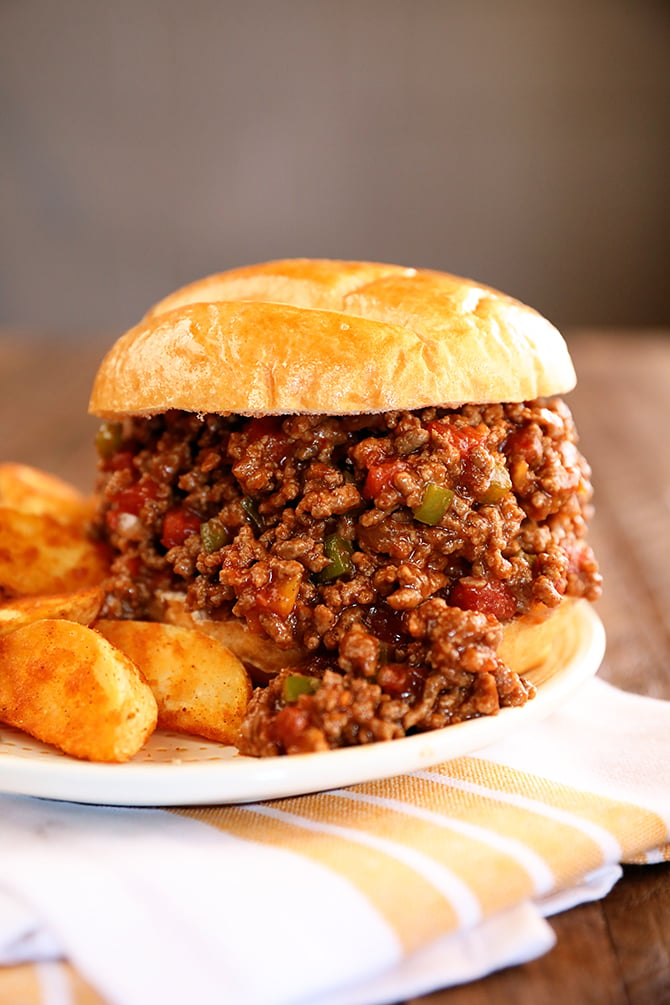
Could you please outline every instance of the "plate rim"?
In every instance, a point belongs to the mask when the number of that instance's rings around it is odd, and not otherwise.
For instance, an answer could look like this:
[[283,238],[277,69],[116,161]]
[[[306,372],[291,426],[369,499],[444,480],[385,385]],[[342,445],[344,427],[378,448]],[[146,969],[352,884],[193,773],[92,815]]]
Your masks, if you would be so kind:
[[[535,698],[523,706],[503,708],[498,714],[470,720],[440,729],[395,740],[328,751],[269,758],[244,757],[221,745],[221,757],[216,759],[110,764],[74,760],[59,753],[52,757],[36,750],[35,757],[17,756],[2,750],[2,729],[0,724],[0,793],[98,805],[147,807],[233,804],[296,796],[390,777],[434,766],[440,762],[474,753],[515,731],[537,722],[559,708],[580,685],[597,673],[605,653],[605,629],[599,616],[589,603],[576,605],[579,627],[577,646],[565,663],[538,686]],[[185,741],[198,741],[198,737],[184,737]]]

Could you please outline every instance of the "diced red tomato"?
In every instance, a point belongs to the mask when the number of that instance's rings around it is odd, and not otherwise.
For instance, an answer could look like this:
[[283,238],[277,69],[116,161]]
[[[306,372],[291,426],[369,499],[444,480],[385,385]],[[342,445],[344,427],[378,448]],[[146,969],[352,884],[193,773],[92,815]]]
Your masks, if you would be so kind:
[[299,705],[288,705],[278,711],[271,725],[271,731],[276,742],[288,753],[298,752],[306,746],[305,736],[310,724],[309,717],[306,711]]
[[463,458],[467,456],[471,449],[476,445],[484,442],[487,435],[487,428],[482,425],[476,427],[470,426],[459,427],[445,420],[436,419],[427,424],[430,431],[434,430],[447,437],[459,452]]
[[280,416],[267,415],[251,419],[245,428],[245,432],[249,443],[254,442],[264,436],[270,436],[283,435],[281,428],[282,420]]
[[282,433],[282,417],[269,415],[251,419],[245,429],[248,446],[265,437],[264,450],[278,464],[284,461],[287,456],[288,438]]
[[183,545],[188,536],[200,531],[201,519],[194,513],[182,507],[170,510],[166,513],[163,522],[161,544],[167,549]]
[[104,461],[104,465],[105,470],[113,470],[115,471],[133,468],[134,453],[129,450],[122,450],[114,453],[109,458]]
[[119,491],[110,501],[110,507],[106,517],[108,526],[113,530],[118,529],[120,514],[129,514],[137,516],[148,499],[156,497],[158,487],[155,482],[147,480],[138,482]]
[[512,590],[505,582],[497,580],[489,580],[471,583],[460,580],[452,589],[450,595],[450,604],[465,610],[472,610],[493,616],[501,620],[512,618],[516,611],[516,601]]
[[376,498],[382,491],[390,487],[395,476],[406,467],[405,462],[401,458],[396,458],[370,467],[367,474],[363,489],[363,496],[368,499]]
[[119,512],[138,515],[143,506],[148,498],[154,498],[155,492],[147,485],[143,485],[138,483],[118,492],[112,501],[113,508]]

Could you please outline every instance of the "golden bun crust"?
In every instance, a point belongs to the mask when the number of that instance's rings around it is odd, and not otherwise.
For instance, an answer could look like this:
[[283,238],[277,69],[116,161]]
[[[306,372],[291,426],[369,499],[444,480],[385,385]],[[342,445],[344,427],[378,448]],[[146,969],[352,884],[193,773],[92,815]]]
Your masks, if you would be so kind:
[[190,611],[186,605],[186,597],[184,593],[162,591],[156,596],[151,614],[157,620],[182,627],[194,628],[215,639],[234,653],[255,678],[272,676],[285,667],[296,665],[304,659],[304,652],[297,646],[281,650],[271,639],[258,635],[251,631],[244,620],[232,617],[226,620],[213,620],[200,611]]
[[105,357],[96,376],[88,410],[104,418],[158,414],[170,409],[252,415],[307,413],[345,414],[530,399],[567,392],[575,385],[575,374],[565,342],[558,331],[534,310],[490,288],[445,273],[372,263],[300,259],[265,263],[211,276],[178,290],[154,306],[142,321],[118,340]]
[[[211,620],[201,612],[192,612],[187,609],[185,594],[172,592],[161,594],[157,599],[153,615],[158,620],[185,627],[193,627],[216,639],[232,651],[256,679],[269,678],[284,668],[300,665],[307,655],[299,646],[281,649],[269,639],[253,633],[241,619]],[[520,675],[531,673],[547,663],[553,650],[569,652],[575,635],[580,632],[580,620],[575,615],[579,604],[587,602],[564,599],[557,609],[542,608],[534,614],[503,623],[503,638],[497,653],[509,668]]]
[[[534,613],[503,623],[503,638],[498,650],[498,655],[509,668],[522,675],[528,674],[550,662],[553,651],[568,652],[576,645],[577,636],[581,631],[581,621],[576,615],[579,605],[587,602],[565,597],[557,608],[540,608]],[[538,682],[533,674],[533,682]]]

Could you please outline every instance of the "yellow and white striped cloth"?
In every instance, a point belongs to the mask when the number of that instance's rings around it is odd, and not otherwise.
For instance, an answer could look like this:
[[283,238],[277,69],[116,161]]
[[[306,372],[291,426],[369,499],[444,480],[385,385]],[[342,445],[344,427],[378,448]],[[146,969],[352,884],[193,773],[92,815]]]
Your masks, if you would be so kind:
[[650,863],[670,859],[670,704],[623,693],[596,679],[585,685],[567,706],[546,720],[477,754],[396,778],[313,795],[254,804],[169,811],[73,805],[0,795],[0,1002],[33,1005],[145,1005],[148,1000],[170,1005],[187,1001],[241,1005],[380,1005],[481,976],[499,967],[530,959],[550,948],[554,936],[544,918],[551,913],[604,895],[620,875],[620,862]]

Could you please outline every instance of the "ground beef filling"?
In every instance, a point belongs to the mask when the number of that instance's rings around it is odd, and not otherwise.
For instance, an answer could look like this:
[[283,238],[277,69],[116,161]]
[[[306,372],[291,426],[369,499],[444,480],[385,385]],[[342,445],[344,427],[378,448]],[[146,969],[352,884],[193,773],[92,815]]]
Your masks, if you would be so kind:
[[214,617],[236,616],[280,648],[300,649],[304,657],[254,693],[239,742],[243,753],[261,755],[317,750],[398,737],[525,703],[533,690],[502,664],[496,653],[504,621],[538,606],[556,607],[564,595],[598,598],[601,580],[585,535],[591,490],[589,468],[578,450],[570,412],[559,398],[533,402],[340,417],[318,415],[252,418],[175,412],[103,426],[98,436],[101,506],[96,530],[115,550],[104,616],[148,618],[157,590],[185,590],[190,607]]

